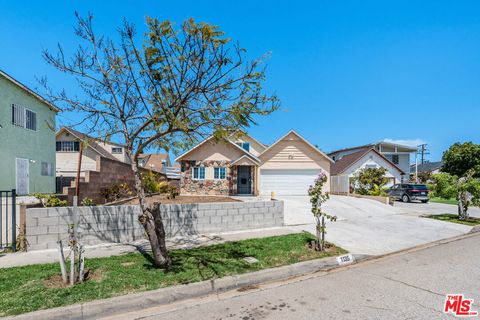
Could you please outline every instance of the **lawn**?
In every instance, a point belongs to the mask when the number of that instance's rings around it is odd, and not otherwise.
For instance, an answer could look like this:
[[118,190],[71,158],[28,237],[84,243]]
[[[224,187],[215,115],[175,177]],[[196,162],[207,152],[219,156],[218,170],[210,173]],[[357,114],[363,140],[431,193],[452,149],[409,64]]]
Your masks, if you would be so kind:
[[440,203],[446,204],[457,205],[457,200],[455,199],[447,199],[436,197],[431,197],[430,200],[431,202]]
[[[310,233],[295,234],[231,242],[185,250],[171,250],[173,264],[169,272],[153,268],[149,256],[137,252],[114,257],[90,259],[86,260],[86,268],[91,269],[91,279],[74,287],[64,287],[59,279],[59,264],[48,264],[0,269],[0,316],[20,314],[41,309],[45,309],[148,290],[152,290],[164,287],[195,282],[274,267],[330,256],[334,256],[346,253],[343,249],[330,245],[326,252],[320,253],[309,248],[307,244],[314,238]],[[258,259],[258,263],[250,264],[241,259],[247,256],[252,256]]]
[[480,218],[471,217],[466,220],[459,220],[458,215],[456,214],[450,214],[444,213],[446,214],[430,215],[424,217],[428,218],[444,221],[472,226],[479,225],[480,223]]

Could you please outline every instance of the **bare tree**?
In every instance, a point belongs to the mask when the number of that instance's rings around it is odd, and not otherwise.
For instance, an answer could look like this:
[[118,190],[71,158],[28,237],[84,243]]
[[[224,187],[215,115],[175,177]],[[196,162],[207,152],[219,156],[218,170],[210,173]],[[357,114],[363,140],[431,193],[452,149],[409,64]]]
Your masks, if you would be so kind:
[[239,129],[244,129],[255,123],[255,117],[269,114],[279,107],[279,99],[274,95],[265,94],[262,85],[265,79],[263,60],[245,61],[245,50],[224,36],[217,26],[206,23],[197,23],[191,18],[177,28],[169,21],[162,21],[146,17],[147,30],[143,37],[138,35],[134,25],[124,21],[114,42],[111,38],[97,36],[94,31],[91,14],[84,18],[75,13],[78,23],[74,33],[82,40],[74,54],[68,58],[60,44],[56,53],[44,50],[43,55],[46,61],[60,71],[75,78],[81,91],[80,96],[68,94],[65,90],[55,92],[48,87],[46,79],[41,80],[51,101],[62,105],[66,110],[77,111],[82,123],[87,123],[102,139],[109,140],[114,137],[121,137],[126,145],[126,152],[131,161],[131,166],[135,176],[135,189],[138,196],[141,213],[138,218],[149,238],[156,266],[167,269],[171,262],[166,248],[164,227],[158,205],[147,205],[137,162],[139,154],[146,148],[153,147],[169,150],[178,150],[212,133],[218,139],[222,139]]

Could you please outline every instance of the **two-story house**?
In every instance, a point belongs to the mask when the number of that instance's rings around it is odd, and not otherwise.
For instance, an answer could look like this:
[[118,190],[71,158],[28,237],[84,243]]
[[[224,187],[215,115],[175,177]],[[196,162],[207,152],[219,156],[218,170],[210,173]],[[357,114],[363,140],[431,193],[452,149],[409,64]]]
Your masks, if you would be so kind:
[[58,193],[62,192],[64,186],[70,186],[71,182],[75,179],[79,162],[79,152],[83,142],[82,158],[81,162],[80,175],[83,179],[86,171],[94,171],[98,170],[97,160],[97,156],[130,164],[130,160],[126,154],[124,145],[112,142],[106,142],[70,128],[66,127],[62,127],[56,134],[56,166],[57,188]]
[[24,195],[31,193],[53,193],[55,189],[55,117],[59,109],[38,94],[4,72],[0,70],[0,190],[7,190],[16,189],[17,194]]
[[363,168],[382,167],[387,170],[386,175],[389,181],[387,186],[408,180],[410,173],[410,155],[418,150],[417,148],[383,141],[380,142],[354,147],[334,151],[327,154],[336,162],[332,166],[332,172],[331,187],[333,192],[345,194],[351,192],[351,180],[359,170]]
[[386,158],[402,170],[405,173],[407,180],[410,173],[411,154],[416,152],[418,148],[382,141],[374,143],[355,147],[354,147],[333,151],[327,154],[335,161],[340,160],[343,156],[364,150],[371,149],[375,150]]

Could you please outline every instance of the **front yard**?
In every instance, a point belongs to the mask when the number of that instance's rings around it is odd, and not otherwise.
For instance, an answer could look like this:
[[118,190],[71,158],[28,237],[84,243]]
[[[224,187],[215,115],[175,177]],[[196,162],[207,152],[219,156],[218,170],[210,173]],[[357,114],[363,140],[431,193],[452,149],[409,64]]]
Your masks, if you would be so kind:
[[458,201],[455,199],[446,199],[438,197],[430,197],[430,201],[436,203],[441,203],[446,204],[457,205]]
[[[50,308],[144,291],[170,286],[190,283],[290,264],[308,260],[344,254],[345,250],[330,244],[326,252],[318,252],[309,248],[308,244],[314,237],[308,232],[288,235],[246,240],[184,250],[172,250],[171,255],[173,262],[172,268],[167,272],[153,268],[149,256],[135,253],[105,258],[87,259],[86,268],[90,270],[90,279],[84,283],[73,287],[62,285],[58,264],[46,264],[12,268],[0,269],[0,316],[12,315]],[[255,257],[259,262],[251,264],[242,259],[246,257]]]
[[459,219],[457,214],[450,214],[446,213],[444,214],[428,215],[424,217],[428,218],[443,221],[472,226],[480,225],[480,218],[472,217],[470,217],[466,220],[461,220]]

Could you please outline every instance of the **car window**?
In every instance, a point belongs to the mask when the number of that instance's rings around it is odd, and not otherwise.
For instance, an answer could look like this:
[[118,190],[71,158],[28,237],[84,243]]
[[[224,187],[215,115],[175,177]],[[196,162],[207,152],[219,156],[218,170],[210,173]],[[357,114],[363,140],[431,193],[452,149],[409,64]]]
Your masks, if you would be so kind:
[[413,189],[420,190],[427,190],[427,186],[425,185],[413,185],[411,186]]

